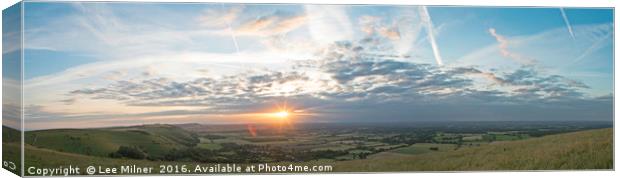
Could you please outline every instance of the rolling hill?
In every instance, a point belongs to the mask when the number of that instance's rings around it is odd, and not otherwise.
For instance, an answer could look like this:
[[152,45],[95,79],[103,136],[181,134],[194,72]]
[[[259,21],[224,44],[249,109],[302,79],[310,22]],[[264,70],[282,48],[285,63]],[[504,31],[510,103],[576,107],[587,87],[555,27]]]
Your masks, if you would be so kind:
[[10,127],[4,126],[2,126],[2,138],[3,142],[17,142],[21,141],[21,133],[20,131]]
[[[509,141],[497,142],[477,147],[467,147],[452,151],[438,152],[427,152],[419,154],[406,154],[395,152],[382,152],[363,160],[339,161],[323,160],[293,164],[300,165],[333,165],[335,172],[361,172],[434,171],[470,171],[493,170],[560,170],[583,169],[613,169],[613,132],[612,128],[608,128],[553,135],[517,141]],[[63,165],[71,165],[86,166],[94,164],[105,166],[115,166],[131,164],[156,167],[160,164],[182,163],[190,166],[197,164],[192,162],[173,162],[124,159],[84,155],[77,149],[72,152],[60,152],[59,149],[67,149],[59,144],[43,145],[40,141],[38,146],[26,145],[25,150],[26,166],[42,166],[49,167]],[[87,133],[82,130],[57,130],[53,132],[32,132],[40,135],[39,139],[46,138],[55,139],[77,137],[81,139],[106,139],[108,143],[86,143],[92,148],[96,146],[109,146],[98,151],[102,153],[113,150],[110,145],[118,145],[129,144],[129,138],[136,139],[143,139],[171,144],[171,137],[159,135],[166,133],[172,133],[177,136],[186,136],[182,130],[178,130],[172,126],[161,125],[150,127],[138,127],[114,128]],[[154,147],[143,140],[138,141],[134,140],[130,143],[141,145],[147,148]],[[18,143],[5,143],[5,146],[18,148]],[[64,141],[63,144],[76,144],[69,141]],[[94,133],[103,135],[94,138]],[[290,163],[278,163],[283,166]],[[164,149],[175,149],[171,146]],[[27,137],[32,139],[34,135]],[[187,137],[186,141],[192,138]]]
[[26,132],[25,143],[34,147],[48,149],[61,152],[74,153],[92,156],[101,156],[105,157],[118,150],[120,146],[125,146],[138,148],[151,157],[160,157],[172,150],[195,146],[200,140],[192,133],[172,125],[152,125],[94,129],[58,129]]
[[354,171],[358,172],[391,171],[462,171],[485,170],[559,170],[582,169],[613,169],[613,129],[608,128],[553,135],[517,141],[494,142],[494,143],[478,147],[470,147],[448,152],[439,152],[415,155],[392,153],[380,153],[366,160],[357,160],[338,162],[334,165],[335,171]]
[[[4,126],[2,126],[2,161],[9,161],[16,165],[21,165],[21,148],[20,148],[19,144],[21,140],[21,133],[20,131],[10,127]],[[18,175],[21,171],[21,167],[17,166],[16,166],[14,170],[8,169],[9,168],[6,169]]]

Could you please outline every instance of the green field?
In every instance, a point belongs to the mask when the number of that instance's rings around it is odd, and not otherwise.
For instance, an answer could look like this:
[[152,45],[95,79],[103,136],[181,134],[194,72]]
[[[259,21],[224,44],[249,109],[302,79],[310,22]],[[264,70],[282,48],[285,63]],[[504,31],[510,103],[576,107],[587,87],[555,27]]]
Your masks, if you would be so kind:
[[338,151],[342,151],[352,149],[356,147],[352,145],[347,145],[341,144],[343,145],[337,145],[325,147],[323,147],[312,149],[314,151],[322,151],[327,150]]
[[[432,152],[442,152],[451,151],[455,150],[456,146],[457,145],[451,144],[442,144],[422,143],[417,143],[419,144],[414,144],[408,147],[400,148],[390,151],[395,153],[410,154],[420,154]],[[436,147],[436,150],[432,149]]]
[[213,143],[201,143],[197,145],[197,147],[210,150],[218,150],[222,148],[223,147],[219,144]]

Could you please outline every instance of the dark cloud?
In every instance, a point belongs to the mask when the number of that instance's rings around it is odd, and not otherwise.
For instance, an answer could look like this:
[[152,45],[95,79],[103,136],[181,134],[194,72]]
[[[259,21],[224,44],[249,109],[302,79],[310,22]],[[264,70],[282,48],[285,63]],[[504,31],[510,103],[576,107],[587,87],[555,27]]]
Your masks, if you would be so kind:
[[589,88],[588,86],[581,82],[569,79],[562,76],[556,75],[545,76],[538,73],[532,68],[522,68],[504,76],[505,82],[511,85],[525,87],[512,90],[522,96],[526,96],[538,98],[546,98],[548,99],[565,97],[574,98],[582,97],[584,94],[579,90]]
[[102,88],[98,89],[83,89],[71,91],[70,94],[88,94],[86,95],[93,94],[97,94],[105,92],[106,90]]
[[62,100],[59,101],[67,105],[71,105],[75,103],[76,99],[74,98],[71,98]]

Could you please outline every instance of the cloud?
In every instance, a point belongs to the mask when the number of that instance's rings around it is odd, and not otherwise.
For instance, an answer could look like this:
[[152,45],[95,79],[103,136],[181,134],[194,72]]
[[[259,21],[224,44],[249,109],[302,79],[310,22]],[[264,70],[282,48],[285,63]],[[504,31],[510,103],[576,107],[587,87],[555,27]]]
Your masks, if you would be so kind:
[[85,96],[94,99],[103,99],[121,101],[127,105],[142,106],[208,106],[218,103],[226,106],[243,103],[255,103],[263,98],[267,98],[301,90],[301,86],[296,86],[288,91],[282,90],[282,87],[294,82],[304,82],[310,80],[305,76],[295,72],[288,73],[276,72],[272,72],[265,74],[228,76],[224,76],[223,79],[217,79],[204,77],[186,82],[177,82],[169,79],[163,78],[150,79],[138,81],[132,81],[122,80],[102,88],[73,90],[68,94],[71,96]]
[[[512,37],[508,39],[504,37],[508,42],[507,49],[509,53],[515,53],[525,57],[527,59],[541,59],[534,61],[532,65],[548,73],[560,74],[565,76],[576,77],[587,83],[596,78],[606,77],[609,75],[601,75],[600,71],[605,68],[609,68],[609,63],[605,62],[611,52],[611,36],[613,33],[613,25],[608,23],[602,24],[574,25],[573,29],[577,38],[574,40],[565,36],[559,35],[565,32],[566,28],[562,27],[551,29],[530,35],[518,36]],[[455,66],[477,66],[482,69],[489,70],[499,69],[506,70],[515,70],[526,65],[511,58],[507,57],[502,53],[502,49],[498,49],[497,43],[493,43],[470,52],[464,55],[451,64]]]
[[539,98],[554,99],[565,97],[570,98],[581,98],[584,94],[578,90],[590,88],[588,86],[581,82],[569,79],[558,75],[542,76],[532,68],[522,68],[506,75],[504,78],[506,83],[508,83],[514,86],[520,86],[512,91],[517,93],[517,95],[526,96],[533,96]]
[[[39,105],[29,105],[25,107],[25,115],[27,126],[23,129],[28,130],[32,130],[58,128],[97,128],[109,126],[123,126],[141,124],[155,124],[163,122],[172,124],[177,123],[184,123],[193,122],[178,117],[180,116],[188,116],[195,117],[207,114],[222,113],[226,113],[207,109],[201,110],[172,110],[137,113],[85,113],[79,114],[64,112],[47,111],[46,107]],[[71,123],[68,127],[67,121]]]
[[[103,86],[95,87],[86,87],[65,93],[66,104],[85,104],[71,99],[90,100],[99,103],[106,101],[115,102],[126,107],[156,108],[163,107],[189,107],[194,109],[170,109],[132,113],[90,113],[72,114],[60,112],[53,112],[46,107],[34,108],[41,112],[33,112],[32,124],[44,123],[46,119],[55,118],[54,122],[91,119],[95,122],[123,122],[138,119],[147,119],[141,122],[157,122],[154,118],[168,118],[168,121],[181,122],[173,118],[182,118],[187,122],[210,122],[219,115],[237,114],[263,112],[275,104],[284,101],[295,107],[313,113],[306,117],[318,121],[336,122],[341,121],[371,121],[381,118],[406,121],[416,117],[418,121],[427,118],[434,118],[438,120],[530,120],[545,119],[573,120],[587,117],[608,118],[606,106],[611,104],[611,100],[604,98],[593,98],[583,94],[582,89],[589,87],[583,83],[561,76],[544,74],[530,67],[523,66],[517,70],[503,72],[481,69],[474,66],[447,66],[439,67],[433,64],[395,60],[399,55],[380,54],[385,51],[373,50],[374,42],[363,39],[355,42],[337,42],[327,47],[315,58],[296,61],[294,66],[277,70],[263,70],[245,71],[217,77],[208,75],[187,80],[174,80],[166,77],[139,79],[121,79]],[[491,82],[494,85],[486,85],[477,78]],[[442,108],[444,112],[434,113],[438,108]],[[589,107],[591,111],[581,111]],[[595,111],[601,114],[590,115]],[[574,113],[577,109],[582,113]]]
[[[104,60],[127,57],[161,54],[179,50],[179,46],[183,46],[183,50],[196,51],[215,48],[217,45],[201,43],[206,39],[224,41],[217,44],[218,48],[228,47],[234,51],[234,47],[230,39],[230,33],[226,29],[212,28],[205,28],[203,23],[196,23],[197,20],[181,21],[177,19],[189,17],[159,9],[133,9],[125,6],[121,7],[103,3],[68,3],[66,8],[74,8],[65,15],[41,22],[23,33],[28,40],[24,47],[28,49],[42,49],[79,54],[84,53],[95,55],[97,59]],[[44,9],[31,15],[38,17],[50,13]],[[213,23],[218,26],[225,21]],[[224,18],[232,19],[232,15]]]
[[[215,109],[237,108],[241,110],[248,105],[260,105],[266,102],[273,102],[284,96],[288,98],[302,98],[321,101],[328,104],[338,100],[349,101],[387,102],[416,100],[420,98],[439,97],[453,97],[472,96],[478,98],[492,98],[514,103],[530,102],[551,99],[576,99],[584,97],[580,90],[589,87],[580,82],[556,75],[543,75],[531,68],[525,67],[506,73],[496,73],[492,71],[484,71],[471,66],[467,67],[449,67],[441,68],[428,64],[398,61],[391,56],[373,54],[369,44],[364,40],[357,42],[338,42],[328,47],[321,57],[309,60],[299,60],[296,66],[289,70],[254,72],[249,71],[217,78],[202,77],[184,82],[180,82],[164,78],[158,78],[134,81],[122,80],[101,88],[89,88],[74,90],[67,94],[73,97],[86,97],[92,99],[114,100],[129,106],[203,106]],[[484,86],[471,76],[481,76],[495,86]]]
[[251,20],[241,24],[236,28],[234,33],[240,35],[245,35],[268,36],[280,34],[287,33],[296,29],[306,24],[307,22],[307,17],[304,15],[287,16],[273,15],[260,17],[254,20]]
[[243,10],[244,6],[236,6],[229,9],[225,12],[223,4],[221,4],[222,9],[219,10],[211,9],[206,10],[205,15],[199,17],[199,22],[204,26],[208,28],[214,28],[218,29],[227,28],[233,42],[236,52],[240,54],[240,50],[236,34],[234,33],[231,25],[238,17]]
[[484,72],[478,69],[471,67],[456,67],[450,70],[455,75],[461,74],[468,75],[477,75],[482,76],[496,84],[503,85],[507,84],[506,83],[506,81],[500,77],[496,76],[494,73],[490,72]]
[[22,122],[21,124],[22,118],[21,116],[22,112],[21,105],[17,103],[11,103],[11,104],[3,102],[2,107],[2,122],[3,126],[7,126],[16,129],[20,129],[21,131]]
[[[358,17],[359,30],[365,34],[366,38],[384,38],[390,41],[390,44],[398,55],[406,55],[419,54],[422,50],[420,46],[420,41],[419,36],[421,32],[427,25],[421,18],[419,8],[395,8],[389,11],[388,14],[380,16],[378,15],[363,15]],[[424,37],[427,38],[428,34]]]
[[225,10],[223,6],[220,9],[215,7],[210,9],[205,10],[203,15],[198,17],[197,21],[203,26],[209,28],[218,28],[216,29],[228,28],[230,24],[234,22],[241,14],[243,12],[244,6],[235,6]]
[[303,15],[297,15],[299,16],[295,16],[288,18],[282,19],[276,26],[272,27],[271,31],[275,34],[286,33],[307,24],[307,16]]
[[360,16],[358,19],[360,26],[361,29],[359,29],[367,34],[365,35],[371,35],[375,33],[377,27],[377,23],[381,21],[380,17],[373,16],[367,15],[362,15],[364,16]]
[[495,29],[490,27],[489,32],[495,39],[496,39],[499,44],[499,48],[502,55],[511,59],[512,59],[517,62],[524,65],[532,65],[536,63],[537,62],[533,59],[529,58],[517,53],[515,53],[509,50],[509,46],[510,42],[508,39],[501,35],[497,34]]
[[[591,88],[588,82],[518,62],[512,67],[474,63],[480,61],[507,62],[513,64],[512,60],[496,60],[508,57],[514,60],[516,52],[540,52],[526,54],[557,64],[556,57],[539,56],[545,52],[563,57],[564,52],[527,50],[541,46],[559,46],[546,44],[551,40],[555,45],[554,30],[534,35],[507,38],[489,30],[500,45],[491,45],[475,55],[467,56],[469,62],[444,65],[435,39],[436,33],[427,8],[408,8],[396,11],[397,16],[364,16],[357,18],[359,26],[351,25],[349,8],[342,6],[304,6],[303,12],[289,12],[278,10],[264,14],[245,12],[248,8],[211,8],[202,14],[221,12],[220,16],[209,19],[204,16],[190,23],[175,26],[146,17],[145,22],[133,25],[130,20],[119,16],[121,10],[87,4],[81,14],[92,10],[91,14],[70,15],[61,22],[50,22],[50,27],[69,25],[60,30],[52,28],[28,32],[36,36],[57,35],[81,39],[56,46],[50,43],[61,39],[49,39],[32,43],[39,47],[49,45],[61,50],[89,51],[93,54],[123,54],[118,56],[102,57],[108,60],[72,67],[59,73],[32,78],[26,81],[25,91],[31,93],[24,102],[41,106],[30,108],[40,126],[48,119],[56,121],[104,122],[108,124],[151,122],[210,122],[214,121],[233,122],[239,119],[236,114],[263,112],[284,101],[295,107],[312,113],[312,119],[319,121],[375,121],[379,119],[406,121],[430,119],[445,120],[573,120],[588,118],[604,120],[609,118],[611,99],[583,91]],[[576,39],[595,41],[608,38],[606,33],[599,33],[581,26],[575,26]],[[225,49],[231,35],[235,41],[236,35],[243,36],[239,38],[246,49],[233,56],[232,45]],[[416,48],[425,39],[429,40],[431,50]],[[432,50],[435,58],[425,61],[419,58]],[[608,24],[601,27],[599,31],[606,32],[614,26]],[[200,42],[205,40],[216,41],[215,46]],[[418,37],[423,27],[427,32],[426,36]],[[354,30],[365,35],[354,37]],[[234,116],[222,120],[221,114]],[[143,34],[135,34],[140,29],[145,30]],[[212,49],[222,50],[215,52],[204,52]],[[77,34],[75,29],[87,32]],[[261,43],[265,46],[251,47]]]
[[6,56],[11,53],[18,52],[21,50],[21,34],[22,33],[9,31],[10,32],[6,32],[3,34],[3,38],[2,55],[5,56]]
[[236,30],[237,33],[244,34],[253,34],[266,28],[272,25],[277,18],[274,16],[270,16],[266,17],[261,17],[255,20],[253,20],[244,24],[240,25]]
[[407,62],[397,61],[390,56],[366,54],[368,51],[359,49],[368,49],[367,44],[347,43],[344,42],[330,47],[332,53],[328,53],[320,60],[312,66],[317,68],[327,74],[340,85],[338,88],[347,89],[336,91],[336,93],[358,93],[365,96],[387,91],[392,92],[401,91],[395,94],[413,93],[420,94],[428,94],[440,92],[445,94],[456,92],[471,84],[471,80],[462,78],[458,75],[450,75],[430,65]]
[[223,4],[221,9],[213,8],[206,10],[204,15],[199,17],[198,20],[202,25],[209,28],[222,29],[229,28],[234,35],[259,36],[268,36],[287,33],[300,27],[306,24],[307,17],[303,14],[296,14],[287,12],[279,11],[267,14],[258,14],[256,18],[252,18],[248,19],[250,12],[244,11],[244,6],[235,6],[225,10]]
[[[12,128],[21,129],[21,122],[22,118],[21,115],[22,111],[21,107],[23,102],[22,99],[22,95],[23,89],[21,85],[22,81],[18,79],[11,78],[8,74],[7,68],[4,68],[3,76],[2,81],[2,120],[3,124]],[[4,57],[3,62],[4,67],[8,66],[6,62],[10,60]]]
[[361,27],[361,31],[365,32],[367,36],[371,36],[376,34],[382,37],[388,38],[389,39],[393,41],[396,41],[401,39],[401,34],[400,32],[397,24],[389,25],[382,23],[380,17],[365,15],[360,17],[359,18],[359,23]]
[[[557,75],[546,75],[542,74],[531,67],[524,66],[512,72],[500,73],[494,70],[486,71],[471,66],[467,67],[448,67],[444,69],[440,69],[430,66],[407,62],[401,62],[372,57],[363,54],[369,52],[360,49],[365,49],[357,44],[344,43],[340,45],[329,47],[338,53],[329,53],[320,64],[322,70],[332,75],[333,79],[342,84],[352,83],[358,86],[365,86],[372,89],[376,85],[397,83],[397,87],[404,87],[415,90],[404,90],[408,93],[431,94],[457,94],[464,93],[477,95],[483,93],[501,93],[506,100],[511,100],[508,98],[525,94],[521,92],[530,92],[528,97],[520,97],[519,100],[535,101],[559,97],[578,98],[584,97],[581,89],[590,88],[581,82]],[[472,75],[481,77],[496,85],[490,88],[475,80]]]
[[392,28],[387,27],[383,27],[378,30],[379,34],[388,38],[392,40],[399,40],[401,37],[399,29],[395,27],[390,27]]
[[352,23],[351,23],[347,14],[347,9],[345,6],[335,5],[305,5],[305,11],[308,18],[308,23],[310,34],[315,42],[321,45],[329,44],[335,41],[352,40],[353,36]]

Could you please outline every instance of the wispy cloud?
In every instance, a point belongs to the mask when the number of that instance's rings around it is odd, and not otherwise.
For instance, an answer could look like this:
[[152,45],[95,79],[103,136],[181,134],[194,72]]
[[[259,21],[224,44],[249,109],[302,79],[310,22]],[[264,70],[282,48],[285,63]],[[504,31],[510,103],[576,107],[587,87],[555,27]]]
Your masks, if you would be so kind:
[[346,11],[347,7],[338,5],[305,5],[305,11],[308,18],[308,26],[310,34],[315,42],[321,45],[329,44],[335,41],[349,40],[353,39],[354,34],[352,28],[353,26]]
[[267,16],[265,17],[261,17],[255,20],[252,20],[239,26],[236,30],[238,32],[244,34],[255,34],[255,33],[263,30],[272,25],[277,19],[277,17],[273,16]]
[[[216,47],[200,43],[203,39],[226,39],[230,37],[230,33],[222,34],[221,29],[207,29],[201,28],[200,24],[189,21],[172,25],[176,22],[171,19],[156,19],[161,16],[151,16],[147,13],[133,12],[131,17],[122,17],[123,10],[129,9],[112,8],[110,4],[100,3],[71,3],[71,7],[75,9],[61,18],[53,18],[25,31],[25,36],[29,39],[24,48],[31,49],[44,49],[67,52],[87,52],[103,59],[110,59],[144,55],[154,55],[178,50],[178,46],[185,45],[184,50],[196,50]],[[129,19],[142,19],[139,24]],[[164,14],[170,12],[162,10],[154,12]],[[219,44],[218,48],[226,48],[225,45]],[[229,42],[231,50],[235,49]]]
[[[526,59],[539,59],[534,62],[540,67],[550,69],[553,71],[562,70],[560,73],[564,75],[573,75],[579,73],[575,70],[576,63],[585,64],[583,62],[587,61],[589,65],[596,65],[596,68],[603,68],[608,64],[600,63],[604,61],[597,60],[583,60],[588,58],[584,56],[599,57],[609,52],[602,49],[610,46],[613,33],[613,24],[607,23],[603,24],[597,24],[577,25],[573,26],[575,34],[580,37],[574,40],[563,35],[558,35],[566,31],[566,28],[562,26],[544,31],[534,34],[517,36],[509,38],[502,35],[496,30],[496,35],[501,35],[500,41],[507,45],[506,50],[510,53],[517,53],[523,56],[527,55]],[[503,50],[497,48],[503,44],[499,43],[492,43],[488,45],[472,51],[456,60],[453,65],[474,65],[489,69],[495,68],[514,69],[519,67],[524,64],[504,55]],[[496,41],[495,36],[489,35]],[[600,71],[591,71],[587,73],[599,72]],[[491,32],[486,31],[488,35]],[[507,58],[511,60],[503,60]]]
[[368,35],[372,35],[376,34],[394,41],[397,41],[401,39],[401,33],[400,33],[398,24],[395,23],[390,25],[388,24],[381,23],[381,17],[371,16],[366,15],[364,16],[359,17],[359,22],[361,26],[361,30],[367,34]]
[[[540,112],[544,104],[546,112],[553,110],[556,114],[552,117],[578,118],[579,114],[573,113],[569,116],[561,113],[588,105],[599,106],[609,104],[609,100],[601,101],[585,96],[581,89],[590,87],[580,82],[556,75],[546,75],[526,66],[509,72],[487,71],[474,67],[436,66],[432,64],[397,61],[391,56],[369,55],[374,43],[362,40],[355,42],[338,42],[330,46],[325,53],[313,59],[299,61],[294,70],[247,71],[219,77],[200,77],[183,81],[169,79],[164,77],[138,80],[130,80],[122,79],[104,86],[94,87],[86,87],[70,91],[64,95],[68,98],[82,98],[99,102],[108,101],[115,102],[126,107],[194,107],[199,110],[179,111],[175,110],[110,115],[87,115],[90,119],[106,118],[150,116],[154,115],[170,117],[179,115],[238,114],[257,112],[272,103],[285,99],[290,105],[315,112],[329,112],[330,116],[320,117],[323,119],[337,116],[341,119],[373,119],[378,115],[366,113],[351,114],[346,111],[372,107],[372,111],[389,111],[397,115],[405,116],[414,109],[425,116],[445,119],[454,118],[422,111],[439,105],[449,107],[454,103],[466,102],[478,109],[485,108],[487,113],[514,111],[506,108],[518,105],[522,111]],[[478,76],[497,84],[486,86],[471,76]],[[463,113],[468,117],[482,117],[473,111]],[[540,116],[531,115],[530,119],[539,119]],[[458,105],[461,111],[468,108]],[[379,106],[392,106],[386,109]],[[548,107],[556,105],[562,107]],[[601,110],[603,114],[609,112]]]
[[263,16],[256,19],[248,21],[239,25],[239,27],[235,28],[235,34],[243,35],[247,35],[268,36],[286,33],[296,29],[306,24],[307,22],[307,16],[303,15],[283,16],[273,15]]
[[3,34],[3,38],[2,55],[4,55],[18,51],[21,49],[21,43],[20,45],[21,39],[21,33],[20,33],[17,31],[11,31],[7,32],[4,32]]
[[243,12],[244,6],[240,5],[231,7],[227,9],[224,6],[224,4],[220,4],[221,8],[213,8],[205,10],[203,15],[198,17],[198,22],[203,26],[209,28],[227,28],[232,23],[237,20],[241,13]]
[[502,55],[511,59],[521,64],[526,65],[533,65],[535,62],[535,60],[524,56],[520,54],[510,51],[509,48],[510,41],[505,37],[501,35],[496,32],[496,29],[490,27],[489,32],[496,40],[499,44],[498,46]]

